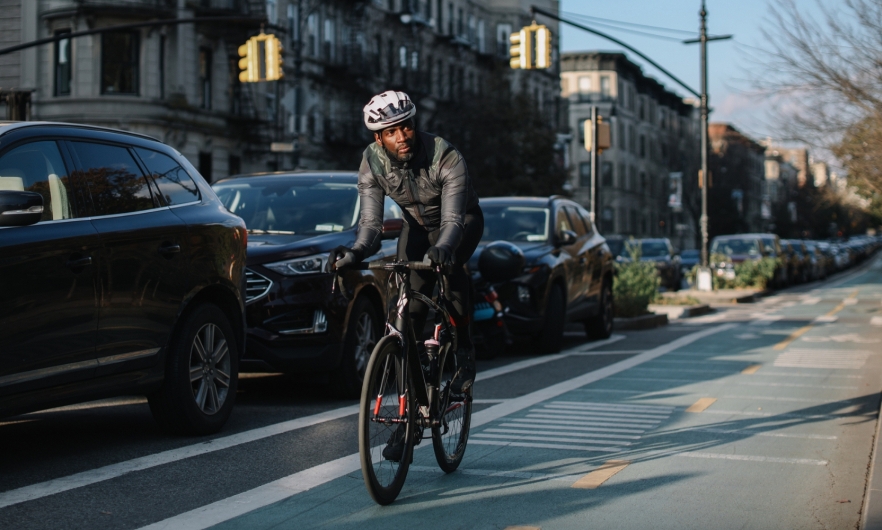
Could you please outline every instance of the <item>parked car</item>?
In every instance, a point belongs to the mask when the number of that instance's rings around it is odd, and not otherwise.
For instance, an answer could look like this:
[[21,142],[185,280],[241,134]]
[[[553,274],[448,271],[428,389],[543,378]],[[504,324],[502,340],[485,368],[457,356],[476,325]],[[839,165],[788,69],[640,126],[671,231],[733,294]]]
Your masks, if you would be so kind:
[[818,244],[812,241],[805,241],[804,245],[808,253],[812,260],[813,266],[813,278],[817,280],[826,279],[829,269],[829,265],[828,258],[823,251],[819,248]]
[[788,268],[786,262],[787,259],[784,254],[779,236],[771,233],[756,234],[763,243],[763,255],[776,260],[777,265],[770,283],[769,287],[781,288],[786,287],[790,282],[788,275]]
[[801,283],[809,282],[815,279],[816,266],[811,256],[802,241],[790,239],[791,240],[782,240],[782,246],[786,246],[789,250],[791,257],[791,262],[793,263],[794,277]]
[[124,394],[147,394],[150,408],[158,423],[178,433],[203,434],[219,431],[232,411],[237,389],[239,357],[244,348],[244,265],[247,235],[242,219],[229,213],[192,165],[175,150],[147,136],[86,126],[32,122],[0,124],[0,356],[0,415],[4,416]]
[[[341,274],[339,285],[332,294],[333,274],[326,272],[327,260],[331,250],[340,245],[351,246],[355,241],[359,207],[356,172],[289,172],[234,176],[218,181],[213,186],[224,206],[245,220],[249,236],[246,274],[248,285],[246,308],[248,347],[243,358],[243,370],[272,370],[293,373],[327,373],[340,394],[350,397],[359,395],[367,362],[384,326],[388,275],[385,271],[346,271]],[[396,238],[401,229],[401,210],[387,197],[384,240],[380,252],[369,259],[393,259],[396,254]]]
[[710,265],[715,275],[731,280],[735,278],[734,266],[747,260],[759,260],[764,256],[765,250],[762,239],[755,234],[730,235],[718,236],[713,239],[710,249],[711,256],[718,255],[725,256],[725,259],[713,261]]
[[675,251],[669,239],[665,238],[639,239],[641,255],[641,261],[651,262],[655,263],[657,269],[661,280],[661,285],[667,289],[673,291],[679,290],[681,284],[682,278],[680,267],[681,262],[680,257]]
[[699,264],[701,260],[700,251],[696,249],[687,249],[680,252],[680,261],[681,277],[689,277],[694,267]]
[[495,241],[508,241],[518,246],[524,252],[525,262],[522,274],[508,281],[496,283],[494,287],[505,310],[505,321],[511,333],[517,337],[532,339],[536,347],[544,352],[555,352],[561,349],[566,322],[582,322],[589,337],[608,337],[612,330],[612,269],[613,257],[604,239],[589,220],[588,213],[575,202],[559,197],[545,198],[494,198],[480,199],[486,222],[482,242],[469,264],[470,271],[477,271],[481,252],[486,245]]

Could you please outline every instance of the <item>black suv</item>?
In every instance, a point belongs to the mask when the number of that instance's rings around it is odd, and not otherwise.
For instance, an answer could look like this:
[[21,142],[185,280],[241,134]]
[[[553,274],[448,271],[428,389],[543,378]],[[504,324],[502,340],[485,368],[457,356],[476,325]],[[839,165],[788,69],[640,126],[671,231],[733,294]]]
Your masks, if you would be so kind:
[[560,197],[542,198],[513,198],[481,198],[481,206],[486,220],[482,242],[469,264],[469,270],[477,272],[481,251],[485,245],[498,240],[512,242],[523,251],[526,263],[520,276],[494,286],[505,309],[505,320],[512,335],[532,338],[537,349],[544,352],[558,352],[562,346],[566,321],[583,323],[589,339],[610,337],[613,323],[613,256],[604,238],[589,219],[589,214],[577,203]]
[[[351,246],[355,240],[360,207],[356,173],[349,171],[285,172],[233,176],[213,183],[214,190],[228,209],[245,220],[248,232],[246,313],[248,348],[243,358],[243,369],[262,371],[269,369],[292,373],[331,374],[332,384],[341,395],[356,397],[360,394],[364,372],[373,347],[382,335],[386,303],[388,273],[384,271],[344,271],[332,293],[333,275],[325,271],[330,251],[340,245]],[[369,259],[395,259],[396,238],[402,227],[401,209],[387,196],[382,249]]]
[[246,235],[244,221],[228,212],[192,165],[175,150],[147,136],[86,126],[32,122],[0,124],[0,405],[1,416],[124,394],[146,394],[155,419],[174,432],[201,434],[219,431],[231,413],[237,388],[239,354],[244,350],[244,275]]

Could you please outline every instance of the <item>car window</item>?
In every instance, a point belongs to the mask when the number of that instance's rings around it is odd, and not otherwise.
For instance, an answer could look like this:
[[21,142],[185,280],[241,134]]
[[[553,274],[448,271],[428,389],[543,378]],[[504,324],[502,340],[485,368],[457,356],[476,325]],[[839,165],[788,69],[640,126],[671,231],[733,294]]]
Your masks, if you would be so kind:
[[0,157],[0,190],[37,192],[43,196],[44,209],[41,221],[68,219],[73,217],[70,199],[70,184],[66,169],[57,145],[54,141],[37,141],[17,147]]
[[137,212],[154,208],[155,204],[146,179],[127,148],[119,146],[87,142],[70,142],[71,146],[83,168],[79,177],[91,195],[94,210],[93,215],[99,216]]
[[146,166],[166,203],[170,206],[195,202],[200,199],[198,188],[192,179],[180,165],[172,158],[164,154],[147,149],[135,148],[136,152]]
[[403,214],[400,207],[392,198],[387,196],[384,201],[384,220],[393,219],[399,219],[403,218]]
[[727,255],[758,255],[760,251],[757,239],[726,239],[724,240],[715,240],[712,245],[711,253],[721,253]]
[[588,233],[587,227],[583,222],[574,208],[568,206],[564,208],[569,216],[570,223],[578,237],[582,237]]
[[577,211],[579,216],[586,227],[587,233],[592,234],[594,231],[593,226],[590,220],[591,216],[584,208],[578,206]]
[[663,257],[670,254],[670,249],[665,241],[655,240],[641,240],[640,244],[642,257],[653,258]]
[[573,231],[573,228],[564,210],[564,208],[560,208],[557,213],[555,226],[556,234],[560,235],[566,230]]
[[482,236],[483,241],[505,240],[510,241],[533,242],[543,242],[548,241],[548,235],[550,211],[546,208],[491,204],[482,207],[484,215],[484,230]]

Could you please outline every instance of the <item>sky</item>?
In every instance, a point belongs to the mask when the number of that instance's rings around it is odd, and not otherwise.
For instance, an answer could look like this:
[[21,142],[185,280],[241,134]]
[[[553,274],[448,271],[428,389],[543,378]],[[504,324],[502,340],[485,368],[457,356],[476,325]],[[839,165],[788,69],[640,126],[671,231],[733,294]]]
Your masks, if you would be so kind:
[[[712,35],[734,35],[733,39],[708,44],[708,61],[710,105],[713,111],[710,118],[714,122],[727,122],[756,139],[775,137],[775,125],[768,115],[762,99],[751,93],[749,77],[760,74],[751,56],[764,48],[763,28],[771,28],[770,5],[778,0],[707,0],[708,33]],[[665,32],[650,28],[632,27],[628,29],[666,35],[676,40],[661,40],[600,25],[603,21],[571,17],[575,21],[608,34],[639,50],[697,91],[700,87],[699,45],[683,45],[680,40],[698,37],[700,0],[560,0],[561,18],[574,14],[684,31],[693,34]],[[625,52],[631,60],[643,67],[644,72],[660,81],[669,89],[685,97],[691,95],[649,64],[614,43],[561,23],[561,52],[599,50]],[[801,10],[816,17],[820,12],[815,0],[797,0]],[[823,0],[824,6],[829,8],[843,5],[843,0]]]

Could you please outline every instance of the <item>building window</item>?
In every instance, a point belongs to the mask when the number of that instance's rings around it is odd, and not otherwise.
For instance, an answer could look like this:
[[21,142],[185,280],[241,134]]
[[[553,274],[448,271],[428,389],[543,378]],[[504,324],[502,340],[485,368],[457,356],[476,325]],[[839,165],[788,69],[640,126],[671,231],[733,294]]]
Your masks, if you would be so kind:
[[600,90],[601,96],[605,99],[609,98],[611,94],[610,91],[610,77],[607,75],[601,75],[600,78]]
[[587,76],[579,76],[578,79],[578,92],[581,94],[589,94],[592,88],[591,77]]
[[120,94],[137,95],[139,91],[139,59],[140,53],[139,34],[135,32],[109,32],[101,35],[101,77],[102,81],[101,88],[101,94]]
[[479,53],[487,53],[486,45],[485,28],[485,20],[479,20],[477,28],[477,44]]
[[388,63],[387,65],[388,69],[387,73],[387,77],[391,79],[395,70],[395,65],[398,58],[396,55],[396,51],[394,41],[390,39],[388,42],[387,52],[388,50]]
[[228,160],[228,175],[232,176],[241,173],[241,158],[236,155],[229,155]]
[[578,119],[577,131],[580,145],[584,145],[585,141],[585,125],[588,121],[588,119]]
[[212,152],[200,152],[198,156],[198,171],[205,180],[210,183],[212,182]]
[[287,7],[287,17],[289,38],[292,45],[299,42],[299,13],[298,6],[290,3]]
[[334,61],[335,55],[335,24],[333,19],[327,18],[324,22],[323,49],[324,59],[329,62]]
[[[165,99],[165,84],[166,76],[165,72],[166,66],[166,35],[160,35],[159,42],[159,55],[158,60],[159,80],[158,78],[160,99]],[[232,71],[237,72],[239,68],[236,68]],[[239,66],[236,63],[235,66]]]
[[266,10],[267,20],[269,24],[277,24],[278,16],[277,4],[277,0],[266,0]]
[[579,185],[584,188],[587,188],[590,192],[591,178],[591,166],[590,162],[583,162],[579,164],[579,173],[580,181]]
[[199,74],[201,93],[201,109],[212,109],[212,51],[207,48],[200,48],[199,53]]
[[317,13],[313,13],[308,16],[307,21],[308,38],[307,45],[308,53],[315,57],[320,53],[318,49],[319,45],[318,37],[319,29],[319,22]]
[[601,182],[603,186],[608,187],[613,186],[613,166],[612,162],[605,161],[601,163]]
[[[71,53],[71,40],[67,38],[55,42],[55,95],[58,96],[70,95],[71,91],[71,77],[72,71],[71,64],[72,60]],[[54,32],[56,36],[70,33],[70,29],[65,29]]]
[[407,69],[408,65],[408,56],[407,49],[404,45],[399,48],[399,65],[402,70]]
[[646,137],[642,135],[641,135],[639,139],[639,155],[642,159],[646,157]]
[[512,26],[509,24],[501,24],[497,26],[496,40],[497,44],[497,54],[504,57],[508,57],[510,52],[510,36],[512,32]]
[[448,21],[447,19],[448,27],[447,34],[453,36],[455,29],[455,11],[453,3],[449,3],[448,6]]

